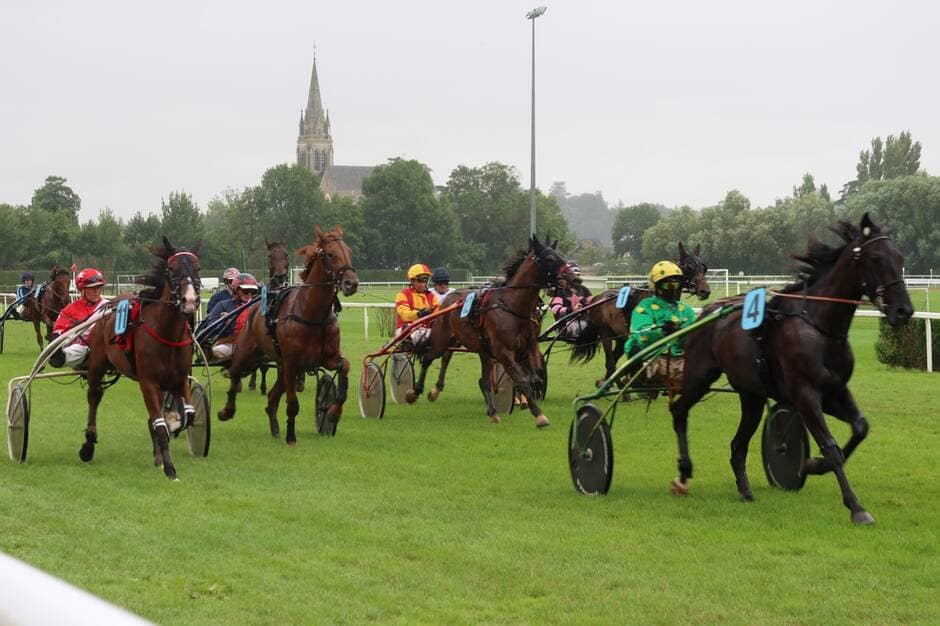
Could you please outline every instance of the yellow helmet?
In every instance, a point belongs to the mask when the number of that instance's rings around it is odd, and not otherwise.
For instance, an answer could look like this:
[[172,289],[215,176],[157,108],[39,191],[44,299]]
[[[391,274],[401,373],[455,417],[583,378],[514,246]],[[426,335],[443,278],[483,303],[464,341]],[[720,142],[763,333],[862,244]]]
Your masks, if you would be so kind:
[[432,273],[429,267],[424,264],[418,263],[413,265],[408,269],[407,275],[408,281],[421,276],[424,275],[430,276]]
[[663,260],[655,264],[652,268],[649,275],[649,282],[651,287],[655,287],[656,283],[668,277],[683,277],[682,270],[673,261]]

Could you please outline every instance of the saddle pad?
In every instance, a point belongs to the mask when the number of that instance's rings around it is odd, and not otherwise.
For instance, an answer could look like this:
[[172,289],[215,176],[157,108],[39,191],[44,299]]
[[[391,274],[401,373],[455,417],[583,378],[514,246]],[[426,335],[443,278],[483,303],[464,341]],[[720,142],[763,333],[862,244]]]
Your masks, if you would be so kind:
[[744,302],[741,321],[742,330],[752,330],[761,326],[764,320],[766,304],[766,290],[762,287],[751,290],[747,294]]
[[461,309],[460,316],[462,318],[466,318],[470,315],[476,295],[476,292],[470,292],[467,296]]
[[616,307],[621,309],[625,307],[627,303],[631,290],[631,286],[623,286],[619,291],[616,303]]
[[116,307],[116,314],[114,326],[114,331],[116,335],[122,335],[126,332],[128,325],[130,310],[130,300],[121,300]]

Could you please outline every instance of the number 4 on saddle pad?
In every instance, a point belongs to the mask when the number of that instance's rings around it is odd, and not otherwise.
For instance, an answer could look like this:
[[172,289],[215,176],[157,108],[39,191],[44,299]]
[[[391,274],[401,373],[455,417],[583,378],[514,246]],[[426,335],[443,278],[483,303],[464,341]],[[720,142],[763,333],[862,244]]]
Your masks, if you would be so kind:
[[764,320],[766,305],[766,289],[762,287],[751,290],[747,293],[744,301],[741,324],[743,330],[752,330],[761,326]]

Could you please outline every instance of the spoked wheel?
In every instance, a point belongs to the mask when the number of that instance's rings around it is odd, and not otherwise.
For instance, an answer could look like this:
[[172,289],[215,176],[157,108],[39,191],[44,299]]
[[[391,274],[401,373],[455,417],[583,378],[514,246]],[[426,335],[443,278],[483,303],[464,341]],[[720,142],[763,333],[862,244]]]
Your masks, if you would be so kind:
[[589,495],[606,494],[612,481],[614,456],[610,427],[598,408],[591,404],[586,404],[579,409],[569,434],[568,450],[570,470],[574,487],[578,492]]
[[540,400],[544,400],[547,394],[548,382],[548,371],[547,366],[548,362],[547,357],[542,359],[542,367],[538,368],[536,372],[542,383],[535,388],[536,399]]
[[369,361],[363,368],[359,382],[358,397],[360,412],[363,417],[376,418],[380,419],[384,416],[385,404],[385,393],[384,378],[380,367],[374,361]]
[[28,445],[29,413],[28,401],[22,385],[15,385],[12,390],[8,405],[7,420],[7,437],[9,458],[14,462],[22,463],[26,460]]
[[497,414],[501,413],[506,414],[511,413],[514,407],[514,383],[506,370],[499,362],[493,361],[490,373],[490,386],[494,404]]
[[787,490],[800,490],[805,483],[806,476],[803,470],[804,461],[809,458],[809,438],[801,416],[792,406],[777,404],[771,408],[765,420],[762,437],[763,464],[768,481],[771,485]]
[[204,457],[208,456],[211,436],[210,400],[202,385],[194,382],[191,387],[191,397],[195,413],[194,421],[186,430],[188,448],[191,455]]
[[394,354],[391,358],[391,376],[389,382],[389,388],[392,400],[397,404],[407,403],[406,394],[414,389],[414,368],[412,359],[406,354]]
[[332,375],[328,372],[323,372],[317,377],[316,400],[316,429],[319,434],[325,436],[334,436],[338,423],[330,420],[327,414],[329,407],[336,402],[337,392],[335,381],[335,375]]

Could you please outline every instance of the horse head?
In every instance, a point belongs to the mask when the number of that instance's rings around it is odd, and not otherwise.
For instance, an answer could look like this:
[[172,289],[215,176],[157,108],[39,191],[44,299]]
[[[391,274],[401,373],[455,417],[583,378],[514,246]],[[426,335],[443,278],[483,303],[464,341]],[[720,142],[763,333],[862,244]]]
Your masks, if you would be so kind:
[[888,321],[892,326],[906,322],[913,314],[913,307],[903,279],[903,257],[893,241],[888,235],[888,230],[880,227],[874,223],[867,212],[861,218],[856,239],[846,247],[851,250],[858,272],[861,287],[866,296],[887,316]]
[[537,235],[533,234],[530,238],[529,247],[530,257],[538,269],[537,283],[543,287],[550,287],[555,285],[559,277],[563,277],[570,281],[573,277],[570,264],[554,249],[558,243],[557,239],[549,245],[550,239],[547,235],[544,243],[540,242]]
[[290,265],[286,244],[284,240],[273,242],[266,241],[267,256],[269,261],[269,288],[273,290],[278,290],[288,286]]
[[158,271],[162,270],[162,278],[168,286],[173,302],[183,314],[190,315],[194,314],[199,304],[199,292],[201,284],[199,276],[200,265],[197,254],[198,250],[198,244],[191,250],[175,248],[164,235],[162,245],[152,246],[150,251],[160,259],[154,269]]
[[307,266],[302,275],[305,280],[309,277],[315,262],[320,259],[329,282],[337,290],[342,292],[345,296],[350,296],[357,292],[359,282],[358,277],[352,265],[352,255],[351,250],[342,238],[343,230],[337,224],[332,231],[323,232],[318,225],[315,229],[316,242],[312,245],[305,246],[296,252],[307,258]]
[[683,289],[689,293],[695,295],[701,300],[705,300],[709,298],[710,294],[710,287],[705,277],[708,267],[699,257],[700,251],[700,244],[697,244],[695,248],[691,253],[686,250],[681,240],[678,244],[679,253],[678,264],[683,273]]

